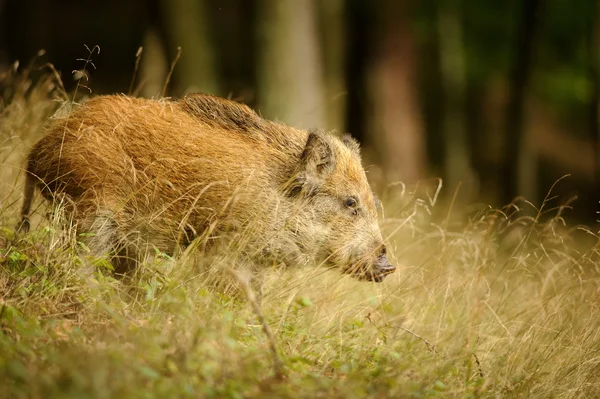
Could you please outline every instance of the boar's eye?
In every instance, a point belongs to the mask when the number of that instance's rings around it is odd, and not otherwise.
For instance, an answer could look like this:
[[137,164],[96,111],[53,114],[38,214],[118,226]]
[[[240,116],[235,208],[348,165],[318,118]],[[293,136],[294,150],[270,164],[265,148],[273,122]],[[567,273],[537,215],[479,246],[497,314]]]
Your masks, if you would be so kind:
[[357,206],[357,200],[353,197],[349,197],[345,199],[344,202],[345,207],[349,208],[350,209],[355,209]]

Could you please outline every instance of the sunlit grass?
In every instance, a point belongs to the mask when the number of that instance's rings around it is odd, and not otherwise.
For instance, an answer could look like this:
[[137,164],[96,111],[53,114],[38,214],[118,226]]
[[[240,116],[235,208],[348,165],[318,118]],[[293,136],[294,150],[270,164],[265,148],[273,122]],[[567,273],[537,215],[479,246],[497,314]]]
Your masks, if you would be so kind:
[[[23,179],[22,168],[26,151],[39,135],[45,120],[58,106],[52,99],[57,85],[51,77],[32,87],[26,75],[16,75],[3,105],[0,128],[1,196],[0,222],[0,398],[205,397],[600,397],[600,270],[596,232],[566,225],[554,200],[549,198],[534,211],[525,201],[501,210],[485,209],[467,218],[438,217],[449,213],[436,203],[435,192],[418,194],[395,185],[385,195],[386,219],[381,222],[399,271],[380,284],[362,282],[323,267],[266,269],[261,277],[261,298],[248,302],[245,293],[258,285],[247,286],[242,273],[223,271],[223,277],[238,287],[230,289],[209,271],[214,264],[235,268],[235,252],[216,258],[187,253],[174,259],[157,252],[130,277],[115,279],[106,261],[89,259],[83,241],[60,212],[51,214],[39,205],[32,231],[23,237],[15,233]],[[265,334],[265,323],[273,336]],[[89,273],[90,263],[97,268]]]

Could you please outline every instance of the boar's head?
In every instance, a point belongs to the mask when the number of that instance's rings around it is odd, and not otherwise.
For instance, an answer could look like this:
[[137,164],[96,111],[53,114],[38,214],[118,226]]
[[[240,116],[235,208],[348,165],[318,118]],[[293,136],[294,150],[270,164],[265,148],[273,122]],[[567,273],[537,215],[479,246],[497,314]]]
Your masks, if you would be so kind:
[[302,153],[299,165],[293,180],[293,188],[289,193],[299,198],[302,204],[305,222],[311,226],[306,230],[311,237],[306,241],[318,245],[317,256],[328,264],[362,279],[380,282],[389,274],[395,271],[395,267],[388,262],[385,245],[378,225],[376,200],[368,183],[361,161],[358,143],[348,135],[341,140],[318,131],[309,132],[306,145]]

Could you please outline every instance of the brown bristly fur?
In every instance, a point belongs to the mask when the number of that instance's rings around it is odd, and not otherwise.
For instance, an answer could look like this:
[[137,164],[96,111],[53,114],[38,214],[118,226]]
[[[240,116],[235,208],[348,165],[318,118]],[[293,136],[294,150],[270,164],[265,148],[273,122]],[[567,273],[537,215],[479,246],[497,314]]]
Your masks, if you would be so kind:
[[[377,223],[375,201],[361,164],[358,145],[352,138],[340,139],[320,131],[309,132],[264,119],[245,105],[213,96],[196,94],[178,100],[166,99],[147,100],[123,96],[103,96],[94,98],[75,108],[66,116],[56,117],[44,137],[31,150],[27,166],[27,178],[21,225],[26,231],[34,186],[38,186],[43,196],[52,201],[59,195],[68,197],[75,205],[72,216],[81,232],[92,233],[89,243],[95,253],[141,252],[146,248],[155,248],[170,254],[203,233],[215,237],[243,231],[247,236],[245,252],[250,257],[273,257],[286,264],[306,263],[311,260],[327,262],[378,281],[392,269],[385,257],[385,249]],[[390,268],[381,274],[369,270],[382,265]]]

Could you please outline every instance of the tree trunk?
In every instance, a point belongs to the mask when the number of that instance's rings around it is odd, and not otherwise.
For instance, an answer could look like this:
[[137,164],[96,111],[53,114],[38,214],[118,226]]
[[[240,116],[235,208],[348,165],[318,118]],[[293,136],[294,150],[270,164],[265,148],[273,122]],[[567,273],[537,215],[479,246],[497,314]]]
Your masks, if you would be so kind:
[[447,189],[446,194],[451,196],[461,183],[468,183],[463,186],[461,198],[469,198],[474,188],[474,179],[471,166],[465,118],[470,116],[465,115],[466,85],[466,70],[464,48],[460,15],[460,11],[446,1],[439,6],[437,23],[438,27],[443,103],[443,121],[442,126],[444,145],[444,182]]
[[386,180],[391,181],[402,180],[406,182],[414,182],[424,177],[426,172],[424,137],[424,129],[418,100],[416,82],[417,57],[414,50],[415,45],[408,17],[408,1],[386,3],[386,7],[380,8],[378,17],[381,23],[383,36],[374,41],[380,44],[375,53],[369,75],[368,85],[369,97],[372,108],[372,118],[367,126],[378,154],[383,158],[380,163],[384,166]]
[[174,81],[170,82],[171,89],[166,93],[183,94],[187,92],[202,92],[214,94],[220,94],[220,87],[215,65],[215,50],[209,35],[210,30],[208,24],[209,20],[204,1],[170,0],[162,0],[162,10],[164,14],[169,58],[169,65],[177,58],[177,48],[181,46],[181,56],[175,67]]
[[482,192],[488,195],[494,191],[497,173],[490,172],[490,166],[489,157],[486,157],[486,151],[490,150],[489,139],[490,134],[486,130],[483,104],[485,100],[485,91],[483,86],[471,79],[466,82],[465,93],[464,113],[465,129],[467,140],[468,155],[470,160],[470,173],[473,178],[473,198],[478,198]]
[[319,19],[319,29],[323,44],[321,55],[323,60],[325,88],[325,106],[327,118],[323,127],[328,130],[335,130],[342,133],[345,129],[345,116],[347,100],[347,91],[345,83],[345,57],[346,33],[344,17],[344,0],[328,0],[317,2]]
[[166,55],[164,43],[156,29],[149,29],[144,39],[139,67],[139,83],[133,81],[132,94],[147,98],[157,97],[161,95],[168,72],[169,68],[167,55]]
[[257,13],[258,35],[258,92],[261,113],[266,117],[281,120],[298,127],[309,128],[324,127],[326,119],[322,63],[317,27],[316,8],[313,0],[259,0]]
[[346,27],[345,68],[345,86],[347,90],[345,125],[352,135],[361,142],[365,142],[368,136],[366,123],[367,93],[365,77],[372,54],[372,36],[370,27],[372,23],[372,8],[370,3],[362,0],[345,0],[344,10]]
[[506,124],[505,167],[503,178],[504,202],[509,203],[517,196],[523,196],[534,204],[538,204],[537,175],[537,156],[525,129],[524,119],[527,95],[532,66],[532,55],[537,22],[537,16],[542,0],[530,0],[522,2],[521,16],[516,37],[516,51],[510,81],[510,94],[507,109]]
[[[594,184],[593,195],[593,202],[592,209],[597,212],[600,207],[597,202],[600,201],[600,5],[596,2],[595,9],[595,14],[594,23],[591,31],[590,46],[590,78],[592,85],[592,94],[590,104],[590,128],[595,146]],[[598,215],[594,215],[598,220]]]

